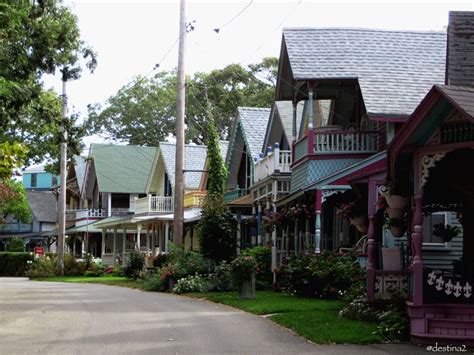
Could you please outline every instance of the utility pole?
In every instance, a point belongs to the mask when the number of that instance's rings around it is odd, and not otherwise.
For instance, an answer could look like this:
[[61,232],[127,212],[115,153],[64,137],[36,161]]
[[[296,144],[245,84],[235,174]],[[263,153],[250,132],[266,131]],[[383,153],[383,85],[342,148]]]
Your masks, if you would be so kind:
[[185,45],[186,28],[185,7],[185,0],[180,0],[180,14],[179,37],[178,70],[177,101],[176,136],[176,150],[175,173],[174,211],[173,232],[173,243],[179,246],[183,246],[183,235],[184,213],[183,203],[184,195],[184,128],[185,106],[185,72],[184,67]]
[[[60,149],[60,187],[58,203],[58,228],[57,251],[57,272],[59,275],[63,275],[64,265],[64,252],[66,212],[66,172],[67,150],[67,132],[65,128],[64,121],[62,127]],[[66,94],[67,68],[64,68],[62,72],[62,106],[61,110],[62,118],[65,119],[67,115],[67,98]]]

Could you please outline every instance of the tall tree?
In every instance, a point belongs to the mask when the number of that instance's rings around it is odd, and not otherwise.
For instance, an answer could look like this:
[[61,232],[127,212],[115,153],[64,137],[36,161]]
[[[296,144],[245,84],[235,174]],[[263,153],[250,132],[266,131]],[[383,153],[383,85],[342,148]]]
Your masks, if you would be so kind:
[[59,69],[67,68],[68,81],[79,78],[81,70],[81,62],[85,62],[90,71],[96,67],[96,57],[94,52],[81,41],[76,16],[59,0],[19,0],[11,1],[1,0],[0,7],[0,141],[20,142],[29,146],[25,163],[40,162],[45,159],[56,160],[59,154],[57,148],[61,124],[70,128],[71,146],[78,147],[77,138],[79,131],[71,117],[64,121],[60,113],[60,98],[52,91],[44,89],[41,77],[46,74],[53,74]]
[[[209,109],[215,120],[216,127],[221,139],[225,138],[229,132],[233,116],[238,106],[270,107],[273,99],[276,80],[277,58],[264,58],[262,62],[246,67],[236,64],[229,65],[222,69],[213,70],[209,73],[198,72],[186,79],[186,137],[187,141],[204,144],[208,138]],[[87,126],[89,134],[101,134],[108,138],[125,141],[131,144],[137,144],[155,146],[169,135],[174,135],[175,119],[176,110],[175,106],[176,98],[176,72],[161,72],[151,79],[139,77],[130,85],[123,88],[110,98],[105,106],[97,105],[90,106]],[[205,104],[208,100],[210,108]]]

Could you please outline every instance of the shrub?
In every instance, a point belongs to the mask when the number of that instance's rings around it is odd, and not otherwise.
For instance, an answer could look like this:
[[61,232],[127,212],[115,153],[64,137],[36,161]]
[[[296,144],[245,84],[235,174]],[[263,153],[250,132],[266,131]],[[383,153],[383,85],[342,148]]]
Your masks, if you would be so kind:
[[7,246],[7,251],[12,252],[24,252],[24,244],[22,239],[18,238],[15,237],[10,240]]
[[235,288],[234,287],[232,281],[231,264],[226,261],[223,261],[214,267],[213,273],[209,275],[209,279],[212,286],[210,290],[215,291],[229,291]]
[[115,265],[112,269],[111,275],[112,274],[114,276],[124,276],[124,273],[122,267],[119,265]]
[[178,280],[172,291],[179,294],[183,293],[196,292],[207,292],[212,289],[212,285],[210,279],[206,277],[199,275],[191,275],[184,278]]
[[33,256],[29,253],[23,252],[0,252],[0,276],[24,276],[28,268],[28,262],[33,260]]
[[138,252],[134,251],[133,250],[130,254],[129,258],[127,261],[125,268],[123,270],[124,275],[129,278],[136,279],[142,277],[145,263],[144,255]]
[[235,285],[240,285],[243,281],[247,281],[251,279],[251,277],[256,271],[258,267],[257,263],[254,257],[250,256],[239,256],[232,261],[231,266],[231,274]]
[[84,275],[86,268],[86,264],[83,262],[78,262],[73,255],[65,254],[64,257],[64,275],[67,276],[79,276]]
[[144,281],[142,286],[145,291],[164,291],[168,289],[168,284],[169,280],[167,278],[163,279],[161,277],[161,273],[158,271],[157,273],[146,279]]
[[56,256],[48,256],[36,258],[31,265],[27,272],[26,276],[30,278],[41,278],[55,276],[57,263]]
[[319,255],[310,254],[302,257],[292,256],[283,264],[278,272],[278,278],[277,287],[284,291],[307,297],[334,298],[339,298],[356,283],[365,279],[364,272],[358,263],[355,257],[351,255],[337,256],[329,252]]
[[198,225],[198,237],[200,245],[200,250],[205,257],[217,262],[224,260],[230,261],[235,257],[237,244],[236,243],[236,222],[231,213],[225,210],[218,208],[214,209],[210,208],[203,211],[202,216]]
[[168,255],[166,254],[160,254],[153,258],[153,267],[158,268],[159,268],[167,264],[168,262]]
[[178,280],[187,276],[192,275],[199,274],[203,275],[209,273],[210,266],[210,262],[204,258],[202,254],[195,252],[183,249],[173,245],[170,245],[170,250],[168,258],[168,267],[167,271],[171,273],[170,278],[171,276],[174,280]]
[[273,274],[271,270],[271,248],[260,246],[256,247],[242,250],[241,255],[244,256],[252,256],[257,263],[258,267],[256,274],[256,289],[267,289],[271,287],[273,280]]

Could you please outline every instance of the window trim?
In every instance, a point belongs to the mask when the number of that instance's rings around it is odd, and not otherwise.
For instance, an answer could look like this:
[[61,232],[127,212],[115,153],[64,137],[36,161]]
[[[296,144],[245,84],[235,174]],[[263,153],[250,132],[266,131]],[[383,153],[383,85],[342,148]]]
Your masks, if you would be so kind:
[[[450,251],[451,249],[451,241],[449,242],[438,242],[440,243],[432,242],[422,242],[422,251]],[[444,220],[445,225],[450,223],[450,212],[446,211],[434,212],[431,214],[444,214]],[[422,233],[424,232],[423,230]]]

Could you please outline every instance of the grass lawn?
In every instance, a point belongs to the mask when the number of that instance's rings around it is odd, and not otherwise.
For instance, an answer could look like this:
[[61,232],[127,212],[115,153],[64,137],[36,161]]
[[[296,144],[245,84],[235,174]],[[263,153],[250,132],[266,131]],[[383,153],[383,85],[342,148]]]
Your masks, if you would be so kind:
[[55,276],[46,278],[34,279],[32,280],[45,281],[59,282],[80,283],[96,283],[100,284],[117,286],[138,289],[142,289],[142,281],[129,279],[125,277],[113,276],[90,277],[80,276]]
[[380,336],[372,334],[376,328],[376,324],[339,318],[338,313],[342,306],[341,302],[334,300],[326,300],[295,297],[285,294],[268,291],[257,291],[256,300],[241,300],[236,292],[216,293],[218,292],[188,294],[187,296],[206,299],[210,301],[224,304],[256,314],[263,315],[270,315],[268,318],[277,323],[293,330],[298,334],[315,343],[346,343],[359,344],[379,342],[383,340]]

